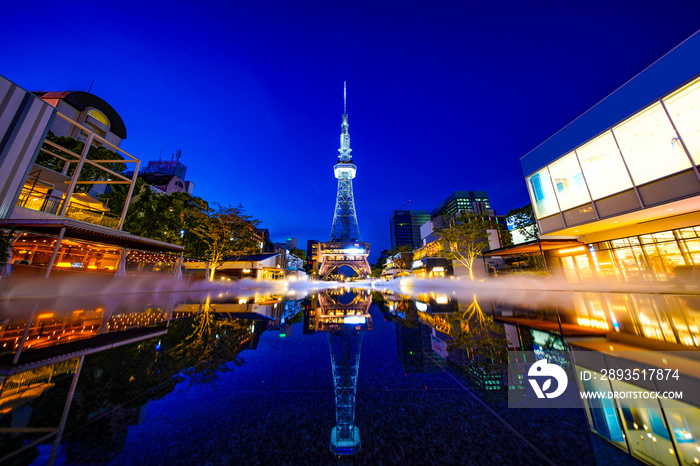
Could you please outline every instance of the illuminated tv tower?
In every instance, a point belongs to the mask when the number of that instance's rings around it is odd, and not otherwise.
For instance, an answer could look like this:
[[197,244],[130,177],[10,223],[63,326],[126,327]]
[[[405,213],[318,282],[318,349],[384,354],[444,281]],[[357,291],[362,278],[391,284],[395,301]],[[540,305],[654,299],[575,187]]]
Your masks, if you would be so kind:
[[352,180],[356,177],[356,168],[351,154],[348,117],[347,110],[347,86],[344,82],[344,108],[342,118],[339,154],[333,171],[338,181],[338,185],[330,242],[319,244],[318,274],[321,279],[329,277],[343,266],[350,266],[361,278],[368,277],[371,273],[371,269],[367,260],[370,244],[366,242],[361,242],[356,212]]
[[352,181],[356,175],[356,167],[353,162],[351,153],[348,117],[346,105],[347,99],[346,82],[344,82],[344,109],[342,117],[340,144],[338,161],[334,167],[335,176],[338,180],[338,186],[336,202],[330,240],[334,241],[359,241],[360,237],[358,223],[356,214]]

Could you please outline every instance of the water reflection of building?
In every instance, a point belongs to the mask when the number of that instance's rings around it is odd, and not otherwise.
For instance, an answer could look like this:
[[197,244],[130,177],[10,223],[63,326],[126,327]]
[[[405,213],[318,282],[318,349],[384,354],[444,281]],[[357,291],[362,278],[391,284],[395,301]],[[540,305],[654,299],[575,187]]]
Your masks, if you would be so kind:
[[697,281],[700,264],[700,212],[697,205],[700,195],[700,142],[696,124],[700,117],[700,69],[696,58],[700,52],[700,32],[693,35],[521,159],[523,169],[542,238],[569,238],[581,243],[575,246],[556,249],[546,253],[549,266],[573,280],[592,277],[614,277],[621,280]]
[[[599,341],[571,342],[576,367],[577,379],[582,390],[601,393],[613,391],[631,393],[626,398],[614,400],[606,399],[588,399],[584,401],[587,418],[591,431],[646,463],[670,465],[697,464],[700,450],[697,443],[700,432],[700,364],[697,353],[689,354],[641,351],[636,347]],[[602,369],[613,370],[664,370],[670,367],[678,369],[678,379],[671,378],[632,381],[610,380],[598,371]],[[682,399],[669,399],[655,398],[652,393],[668,391],[682,392]]]
[[575,292],[565,295],[559,293],[549,306],[549,311],[536,310],[530,307],[525,300],[519,305],[508,303],[496,303],[497,319],[506,322],[519,322],[544,331],[555,332],[568,336],[599,336],[603,335],[612,340],[662,349],[675,348],[679,350],[700,346],[700,297],[696,295],[653,293],[616,293],[594,292]]
[[[696,464],[700,450],[696,442],[700,435],[700,351],[689,351],[688,346],[697,347],[696,296],[651,294],[596,293],[589,292],[556,297],[549,305],[540,302],[536,309],[526,309],[526,303],[518,306],[494,302],[492,310],[497,320],[505,323],[508,345],[516,351],[566,350],[573,355],[578,382],[581,389],[591,392],[606,393],[614,391],[632,393],[624,399],[591,399],[583,400],[590,431],[648,464]],[[662,380],[606,380],[600,370],[640,370],[678,368],[681,379],[666,378]],[[682,391],[682,399],[657,399],[651,392]],[[583,381],[582,371],[591,374],[590,379]]]
[[[0,341],[3,346],[0,355],[0,424],[7,426],[2,432],[3,452],[8,458],[24,451],[31,451],[41,442],[53,442],[52,461],[55,456],[64,431],[80,374],[87,356],[130,344],[165,336],[169,322],[173,317],[173,300],[154,299],[151,306],[141,305],[140,309],[132,302],[112,299],[87,299],[77,310],[74,299],[36,300],[32,302],[7,300],[0,303],[0,316],[6,317],[0,329]],[[149,301],[149,296],[139,296],[140,301]]]
[[[0,359],[0,464],[8,459],[22,463],[35,458],[40,444],[48,444],[52,462],[60,452],[70,462],[89,464],[104,463],[121,452],[125,444],[129,426],[140,424],[144,414],[143,406],[149,399],[162,397],[173,389],[184,372],[199,365],[200,360],[177,352],[178,344],[198,342],[187,338],[193,334],[192,320],[201,316],[206,296],[200,296],[199,301],[191,296],[166,293],[162,295],[126,295],[90,298],[0,302],[0,316],[4,323],[0,329],[4,346]],[[215,321],[238,321],[241,325],[220,327],[238,331],[227,342],[224,359],[217,359],[219,352],[213,356],[215,365],[230,361],[231,356],[247,348],[255,348],[260,334],[267,328],[268,318],[238,320],[219,309],[216,302],[209,312]],[[296,306],[286,306],[276,298],[277,309],[269,296],[259,296],[255,312],[270,305],[272,318],[288,316]],[[62,434],[89,423],[90,427],[66,438]],[[221,335],[210,333],[210,338],[220,342]],[[201,346],[214,346],[211,341]],[[249,311],[244,317],[256,315]]]
[[394,320],[397,336],[397,349],[398,357],[406,373],[419,372],[436,372],[442,370],[434,357],[434,353],[446,359],[448,342],[453,338],[450,334],[452,327],[453,313],[457,306],[456,302],[443,295],[432,293],[428,295],[421,295],[415,300],[410,300],[398,295],[385,295],[384,300],[388,311],[398,318]]
[[321,292],[317,297],[316,309],[314,318],[316,331],[327,332],[331,359],[336,409],[336,425],[331,429],[330,448],[335,455],[353,455],[361,449],[360,430],[355,424],[355,400],[362,342],[364,332],[372,329],[372,321],[369,310],[372,301],[371,294],[363,291],[355,293],[346,292],[342,290]]

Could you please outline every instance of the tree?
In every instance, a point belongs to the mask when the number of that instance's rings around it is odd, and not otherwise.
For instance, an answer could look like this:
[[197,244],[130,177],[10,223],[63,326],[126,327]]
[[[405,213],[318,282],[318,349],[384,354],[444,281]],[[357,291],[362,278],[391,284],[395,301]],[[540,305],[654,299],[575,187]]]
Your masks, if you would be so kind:
[[204,258],[209,261],[210,273],[209,280],[213,281],[216,269],[222,265],[224,261],[238,258],[243,255],[256,253],[260,251],[259,246],[254,237],[254,228],[260,222],[245,214],[242,205],[224,207],[214,203],[214,208],[209,210],[208,215],[202,218],[202,222],[193,229],[192,233],[198,237],[205,243]]
[[217,315],[217,305],[210,303],[208,299],[200,312],[194,319],[192,332],[173,349],[175,356],[188,362],[182,372],[189,377],[192,383],[209,383],[215,379],[217,372],[224,372],[233,370],[230,363],[239,366],[243,364],[243,360],[239,356],[241,349],[241,342],[250,332],[251,321]]
[[[94,181],[103,180],[122,181],[105,171],[89,163],[84,163],[78,181]],[[70,137],[62,136],[56,136],[50,131],[46,139],[78,155],[82,153],[85,143]],[[93,145],[89,149],[86,159],[91,160],[124,160],[123,156],[106,148]],[[55,171],[62,172],[66,162],[41,151],[36,160],[37,164]],[[75,171],[78,159],[68,156],[65,152],[44,142],[43,149],[47,151],[69,159],[71,163],[66,174],[72,177]],[[116,173],[123,174],[126,169],[126,164],[119,162],[99,163],[99,165]],[[76,186],[76,191],[89,192],[93,184],[81,184]]]
[[[518,231],[525,241],[533,241],[539,239],[539,232],[536,218],[531,204],[528,204],[521,208],[511,210],[507,215],[509,222],[513,225],[512,232]],[[543,256],[540,254],[524,254],[519,256],[520,261],[525,264],[525,269],[546,270]]]
[[478,370],[488,373],[503,373],[507,360],[507,350],[508,342],[503,325],[495,322],[492,317],[484,315],[475,297],[464,312],[460,310],[456,311],[454,317],[456,321],[460,322],[460,330],[448,348],[458,364],[466,369]]
[[[131,203],[128,209],[124,225],[124,229],[136,235],[167,242],[183,245],[188,256],[195,257],[202,257],[205,249],[202,242],[197,236],[189,233],[201,223],[209,210],[209,206],[207,202],[200,198],[184,192],[177,192],[167,195],[159,193],[151,189],[142,179],[138,178],[135,185]],[[124,185],[118,185],[110,192],[99,197],[102,202],[121,205],[125,202],[128,186]]]
[[435,235],[443,241],[446,259],[455,260],[468,269],[470,278],[474,281],[473,269],[474,261],[488,246],[488,234],[487,229],[495,229],[499,228],[485,217],[476,215],[470,211],[460,211],[454,216],[443,221],[444,227],[436,230]]
[[512,210],[508,212],[507,217],[512,218],[511,222],[513,226],[513,230],[519,230],[527,242],[528,241],[535,240],[539,238],[537,223],[531,203],[521,208]]
[[305,251],[302,249],[296,248],[291,250],[291,254],[292,254],[298,257],[303,260],[306,260],[307,256],[306,255],[306,251]]

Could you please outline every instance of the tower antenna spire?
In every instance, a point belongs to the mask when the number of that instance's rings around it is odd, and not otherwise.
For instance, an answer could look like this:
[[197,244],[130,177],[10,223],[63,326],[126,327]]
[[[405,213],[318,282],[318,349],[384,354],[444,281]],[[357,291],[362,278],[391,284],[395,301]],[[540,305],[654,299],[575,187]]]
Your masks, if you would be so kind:
[[344,81],[344,109],[343,113],[346,114],[346,100],[347,96],[346,89],[346,81]]

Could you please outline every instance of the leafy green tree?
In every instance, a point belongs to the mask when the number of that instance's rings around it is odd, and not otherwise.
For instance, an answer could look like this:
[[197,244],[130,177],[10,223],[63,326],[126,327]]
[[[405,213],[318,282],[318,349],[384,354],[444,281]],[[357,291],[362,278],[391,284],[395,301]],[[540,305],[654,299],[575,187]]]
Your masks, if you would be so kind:
[[[210,209],[208,203],[202,199],[184,192],[177,192],[167,195],[152,190],[142,179],[138,178],[134,189],[134,193],[125,220],[124,229],[136,235],[176,244],[183,245],[188,256],[200,258],[204,253],[204,246],[199,237],[191,233],[193,229],[203,221]],[[113,203],[122,205],[126,197],[128,186],[119,185],[109,193],[101,196],[101,200],[109,204]]]
[[521,208],[512,210],[508,212],[507,217],[513,217],[513,229],[520,231],[527,241],[535,240],[539,238],[539,235],[536,218],[531,204],[528,204]]
[[203,257],[209,261],[210,273],[209,280],[213,281],[217,269],[227,260],[234,260],[244,255],[258,253],[260,249],[258,244],[254,237],[254,228],[260,222],[245,214],[242,205],[224,207],[214,203],[214,208],[209,210],[208,215],[202,218],[201,222],[191,232],[199,237],[205,244]]
[[469,272],[470,279],[474,280],[473,270],[474,262],[489,246],[487,229],[498,229],[496,225],[485,217],[476,215],[470,211],[460,211],[455,216],[446,219],[441,223],[446,226],[435,231],[435,235],[443,241],[446,258],[456,261],[467,268]]
[[[107,172],[89,163],[84,163],[78,181],[120,180]],[[85,143],[70,137],[62,136],[57,136],[50,131],[46,139],[78,155],[82,153]],[[87,160],[124,160],[123,156],[106,148],[93,145],[88,149]],[[66,162],[41,151],[37,157],[36,163],[44,167],[62,173]],[[99,165],[119,174],[123,174],[126,169],[126,164],[119,162],[99,163]],[[77,162],[78,160],[59,149],[44,142],[42,149],[68,159],[72,162]],[[88,192],[92,188],[93,184],[80,184],[76,186],[76,191]],[[66,175],[73,176],[78,163],[70,163]]]
[[291,250],[291,254],[292,254],[298,257],[303,260],[306,260],[307,256],[306,255],[306,251],[305,251],[302,249],[296,248]]

